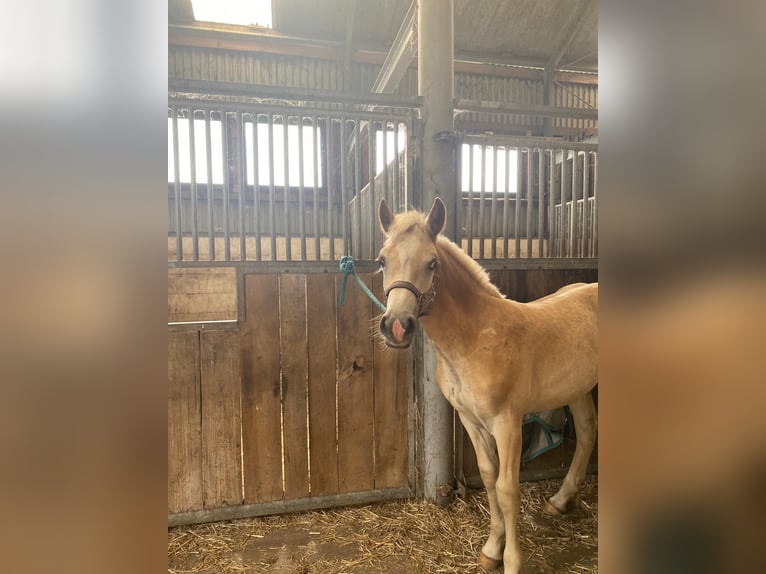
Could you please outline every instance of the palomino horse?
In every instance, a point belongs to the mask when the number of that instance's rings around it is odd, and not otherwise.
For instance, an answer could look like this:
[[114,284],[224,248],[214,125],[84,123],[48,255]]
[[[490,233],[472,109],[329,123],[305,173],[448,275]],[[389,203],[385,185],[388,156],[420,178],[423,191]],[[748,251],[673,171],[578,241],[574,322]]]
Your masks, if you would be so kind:
[[516,534],[517,517],[519,510],[519,474],[523,414],[569,405],[576,427],[577,443],[573,461],[559,491],[547,501],[544,510],[547,514],[560,514],[579,504],[579,493],[595,439],[597,422],[595,408],[590,392],[597,382],[597,284],[568,285],[550,296],[525,304],[504,298],[481,267],[450,240],[440,234],[446,220],[445,204],[437,198],[427,216],[414,210],[394,216],[384,200],[379,205],[379,222],[386,238],[379,255],[388,307],[378,326],[387,346],[402,350],[410,345],[419,320],[437,351],[437,380],[442,392],[456,410],[475,448],[480,472],[487,491],[491,515],[490,534],[479,555],[479,564],[486,570],[496,569],[503,561],[505,574],[519,574],[523,562]]

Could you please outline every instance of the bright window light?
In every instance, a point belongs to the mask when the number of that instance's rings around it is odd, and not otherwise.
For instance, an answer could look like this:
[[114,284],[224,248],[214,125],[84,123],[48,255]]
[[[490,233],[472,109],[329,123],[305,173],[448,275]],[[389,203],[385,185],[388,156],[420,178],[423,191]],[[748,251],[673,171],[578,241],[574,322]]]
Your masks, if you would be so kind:
[[196,21],[202,21],[241,25],[254,25],[272,28],[272,0],[192,0],[193,11]]
[[[510,193],[516,193],[517,183],[517,149],[497,148],[497,154],[494,146],[487,146],[463,144],[461,151],[461,170],[462,176],[461,187],[463,192],[471,192],[475,194],[482,192],[496,192],[501,194]],[[482,164],[484,168],[483,172],[484,182],[482,182]],[[473,168],[472,177],[471,181],[471,167]],[[497,166],[494,165],[497,156]]]
[[[379,130],[376,131],[375,147],[376,151],[376,175],[381,173],[385,167],[391,164],[396,157],[396,153],[401,154],[405,151],[406,145],[406,131],[404,127],[400,126],[397,132],[388,128],[385,132],[385,147],[384,142],[383,131]],[[386,156],[384,159],[384,151]]]
[[[253,185],[255,179],[254,154],[258,156],[258,186],[274,185],[280,187],[285,185],[285,126],[276,124],[271,127],[274,150],[273,164],[268,144],[269,128],[267,124],[257,123],[257,150],[255,146],[253,122],[246,122],[245,127],[246,185]],[[287,126],[288,147],[287,164],[289,186],[323,187],[323,167],[321,161],[321,129],[315,129],[310,126],[303,126],[300,135],[298,125]],[[188,119],[177,119],[178,160],[179,166],[178,183],[190,183],[193,169],[196,183],[208,184],[207,145],[206,128],[204,119],[195,119],[193,133],[195,162],[191,158],[192,136]],[[221,120],[210,120],[210,147],[212,183],[218,185],[223,184],[223,138]],[[168,117],[168,183],[176,182],[174,155],[173,121]],[[273,170],[273,182],[269,179]]]
[[[303,126],[299,135],[299,126],[290,124],[287,128],[288,148],[287,165],[289,186],[297,187],[301,185],[305,187],[322,187],[322,166],[319,151],[321,147],[321,131],[310,126]],[[285,129],[284,125],[273,125],[273,143],[274,155],[272,168],[270,150],[268,145],[269,129],[268,124],[258,123],[257,127],[258,185],[263,186],[270,184],[270,170],[273,169],[273,186],[285,186]],[[254,149],[253,124],[248,122],[246,129],[246,160],[247,184],[252,185],[255,179],[254,162],[252,158]]]
[[[179,183],[191,183],[191,173],[192,169],[189,119],[180,119],[177,121],[178,131],[179,163]],[[207,150],[205,121],[194,119],[194,128],[195,157],[194,166],[195,182],[200,183],[207,183]],[[222,135],[220,121],[210,121],[211,141],[211,167],[213,184],[222,184],[223,178]],[[168,117],[168,182],[175,182],[175,177],[173,125],[172,119]]]

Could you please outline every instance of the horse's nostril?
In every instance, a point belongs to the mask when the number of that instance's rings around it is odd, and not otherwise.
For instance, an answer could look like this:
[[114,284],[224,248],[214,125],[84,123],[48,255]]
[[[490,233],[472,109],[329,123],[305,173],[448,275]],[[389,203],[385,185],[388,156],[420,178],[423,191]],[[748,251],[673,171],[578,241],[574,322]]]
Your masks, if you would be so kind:
[[391,329],[394,339],[398,343],[402,343],[406,332],[404,327],[398,318],[393,321]]
[[387,317],[385,316],[380,319],[379,326],[380,332],[384,337],[397,343],[404,343],[405,339],[412,334],[416,326],[416,321],[413,316],[399,317]]

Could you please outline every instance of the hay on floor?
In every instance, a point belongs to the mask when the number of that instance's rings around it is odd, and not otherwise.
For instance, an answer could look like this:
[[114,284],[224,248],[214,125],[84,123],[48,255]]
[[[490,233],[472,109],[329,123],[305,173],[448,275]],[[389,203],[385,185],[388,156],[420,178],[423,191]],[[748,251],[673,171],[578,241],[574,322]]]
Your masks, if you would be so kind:
[[[169,572],[173,574],[189,573],[206,574],[220,573],[335,574],[459,574],[480,572],[475,559],[488,533],[489,515],[485,491],[472,492],[464,499],[457,498],[446,509],[421,501],[390,502],[364,506],[172,528],[168,533]],[[597,476],[587,476],[582,495],[582,507],[571,514],[553,519],[542,517],[541,510],[546,499],[557,491],[561,479],[522,484],[519,536],[529,573],[572,572],[586,574],[597,573]]]

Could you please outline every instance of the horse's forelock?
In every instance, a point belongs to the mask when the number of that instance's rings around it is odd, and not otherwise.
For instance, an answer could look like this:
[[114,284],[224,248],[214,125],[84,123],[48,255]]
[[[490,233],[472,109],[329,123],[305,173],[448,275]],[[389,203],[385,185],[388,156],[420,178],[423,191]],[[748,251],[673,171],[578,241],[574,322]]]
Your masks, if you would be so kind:
[[394,238],[401,235],[411,234],[417,230],[427,234],[427,223],[425,217],[422,213],[415,211],[411,211],[397,215],[390,227],[388,233],[389,238]]

